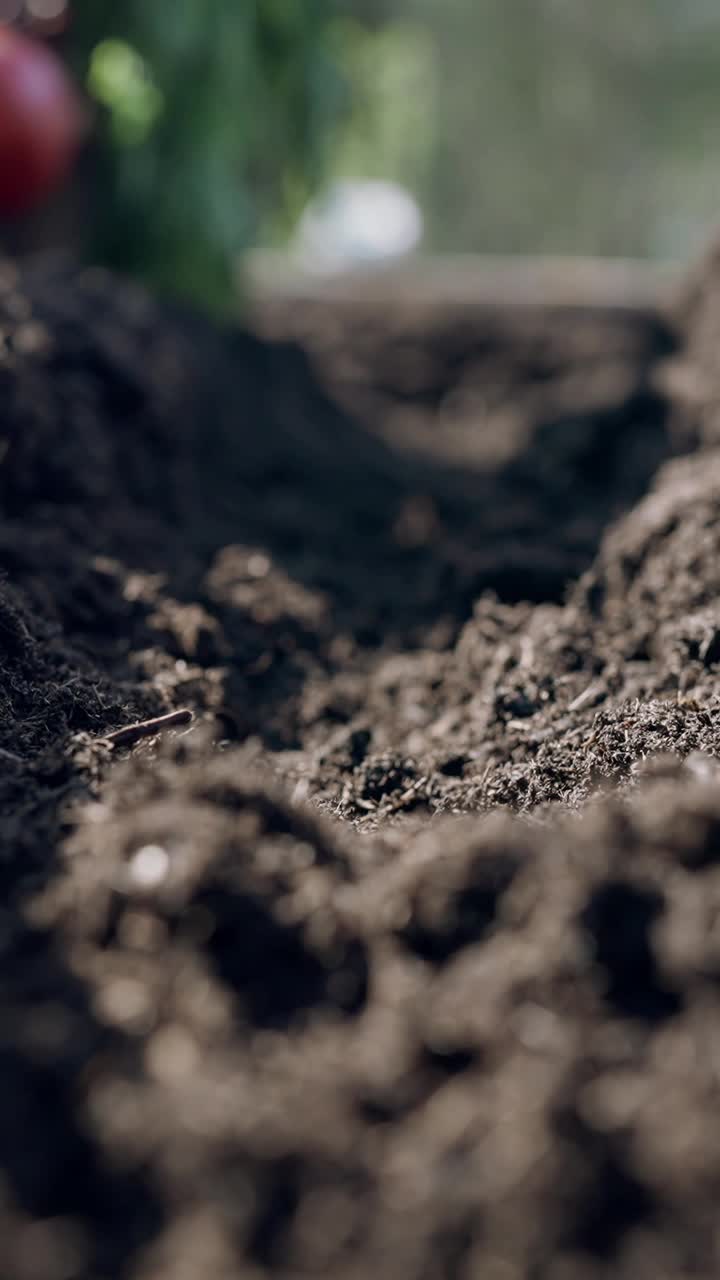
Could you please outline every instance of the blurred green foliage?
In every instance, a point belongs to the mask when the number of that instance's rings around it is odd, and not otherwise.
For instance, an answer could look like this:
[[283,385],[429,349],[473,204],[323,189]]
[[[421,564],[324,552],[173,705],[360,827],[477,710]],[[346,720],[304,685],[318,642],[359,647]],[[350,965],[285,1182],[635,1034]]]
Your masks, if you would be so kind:
[[235,302],[235,255],[262,234],[272,240],[284,237],[324,169],[330,138],[348,103],[348,87],[339,64],[334,33],[336,13],[332,0],[173,0],[172,6],[147,0],[75,0],[68,53],[98,107],[95,197],[94,256],[122,270],[141,275],[157,286],[223,311]]
[[356,106],[343,131],[349,140],[342,154],[358,175],[382,176],[406,182],[419,200],[426,218],[426,248],[441,252],[594,254],[682,259],[696,253],[720,217],[720,168],[715,140],[720,128],[720,4],[714,0],[520,0],[355,0],[356,13],[373,12],[374,30],[356,39],[349,56]]
[[440,251],[597,253],[663,257],[691,254],[717,218],[720,178],[714,145],[720,113],[720,7],[715,0],[529,0],[172,0],[74,0],[68,52],[98,105],[96,258],[221,311],[235,303],[237,255],[249,245],[285,244],[306,201],[325,177],[388,178],[409,186],[427,217],[427,248]]
[[330,28],[330,43],[338,65],[342,68],[350,90],[350,110],[336,121],[329,159],[333,176],[393,179],[415,189],[425,182],[437,144],[435,125],[437,114],[436,91],[437,73],[434,42],[431,30],[424,24],[392,18],[388,15],[385,21],[368,26],[350,16],[338,18]]
[[[657,257],[684,257],[695,253],[719,218],[720,176],[716,139],[720,125],[720,4],[715,0],[465,0],[387,0],[395,16],[422,25],[431,36],[436,78],[433,157],[416,191],[427,216],[428,244],[436,250],[512,253],[579,253]],[[426,104],[417,102],[417,127],[422,128]]]

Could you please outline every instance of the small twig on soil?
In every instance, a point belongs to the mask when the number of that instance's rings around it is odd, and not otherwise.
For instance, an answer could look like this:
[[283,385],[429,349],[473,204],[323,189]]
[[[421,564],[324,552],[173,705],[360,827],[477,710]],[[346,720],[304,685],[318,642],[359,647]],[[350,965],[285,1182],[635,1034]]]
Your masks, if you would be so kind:
[[168,728],[192,722],[193,712],[188,708],[178,710],[144,721],[133,724],[101,736],[99,740],[107,742],[114,746],[131,744],[144,737],[151,736]]
[[598,700],[602,700],[600,696],[607,693],[606,688],[602,681],[594,681],[588,686],[568,704],[567,710],[571,712],[579,711],[584,708],[595,704]]

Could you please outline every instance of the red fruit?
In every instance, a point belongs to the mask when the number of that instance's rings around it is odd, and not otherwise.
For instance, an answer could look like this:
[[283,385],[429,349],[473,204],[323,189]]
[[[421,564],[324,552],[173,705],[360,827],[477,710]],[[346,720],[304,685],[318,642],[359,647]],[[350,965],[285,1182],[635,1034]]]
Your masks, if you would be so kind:
[[17,216],[27,212],[46,198],[67,178],[84,134],[85,114],[81,100],[62,62],[50,48],[7,27],[0,27],[0,216]]

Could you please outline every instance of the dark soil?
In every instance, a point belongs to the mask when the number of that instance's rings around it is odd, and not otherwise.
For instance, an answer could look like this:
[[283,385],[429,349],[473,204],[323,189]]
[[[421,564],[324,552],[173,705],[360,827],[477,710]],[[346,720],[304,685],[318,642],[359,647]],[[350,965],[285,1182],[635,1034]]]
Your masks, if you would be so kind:
[[[220,333],[108,276],[54,265],[0,271],[0,1180],[0,1275],[11,1280],[212,1280],[319,1277],[342,1280],[714,1280],[720,1270],[716,1212],[720,1180],[720,262],[708,261],[671,318],[645,312],[517,311],[264,312],[254,332]],[[127,742],[115,731],[183,707],[195,720]]]

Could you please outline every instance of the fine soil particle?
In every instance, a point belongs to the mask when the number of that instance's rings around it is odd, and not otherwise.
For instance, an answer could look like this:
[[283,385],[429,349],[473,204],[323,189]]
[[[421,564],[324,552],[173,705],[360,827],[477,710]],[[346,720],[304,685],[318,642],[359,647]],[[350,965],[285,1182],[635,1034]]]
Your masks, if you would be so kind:
[[713,1280],[718,1275],[720,916],[720,381],[720,260],[710,255],[672,316],[582,311],[385,313],[269,310],[251,331],[218,332],[198,317],[160,305],[123,281],[59,263],[0,268],[0,1271],[14,1280],[216,1280],[324,1276],[337,1280]]

